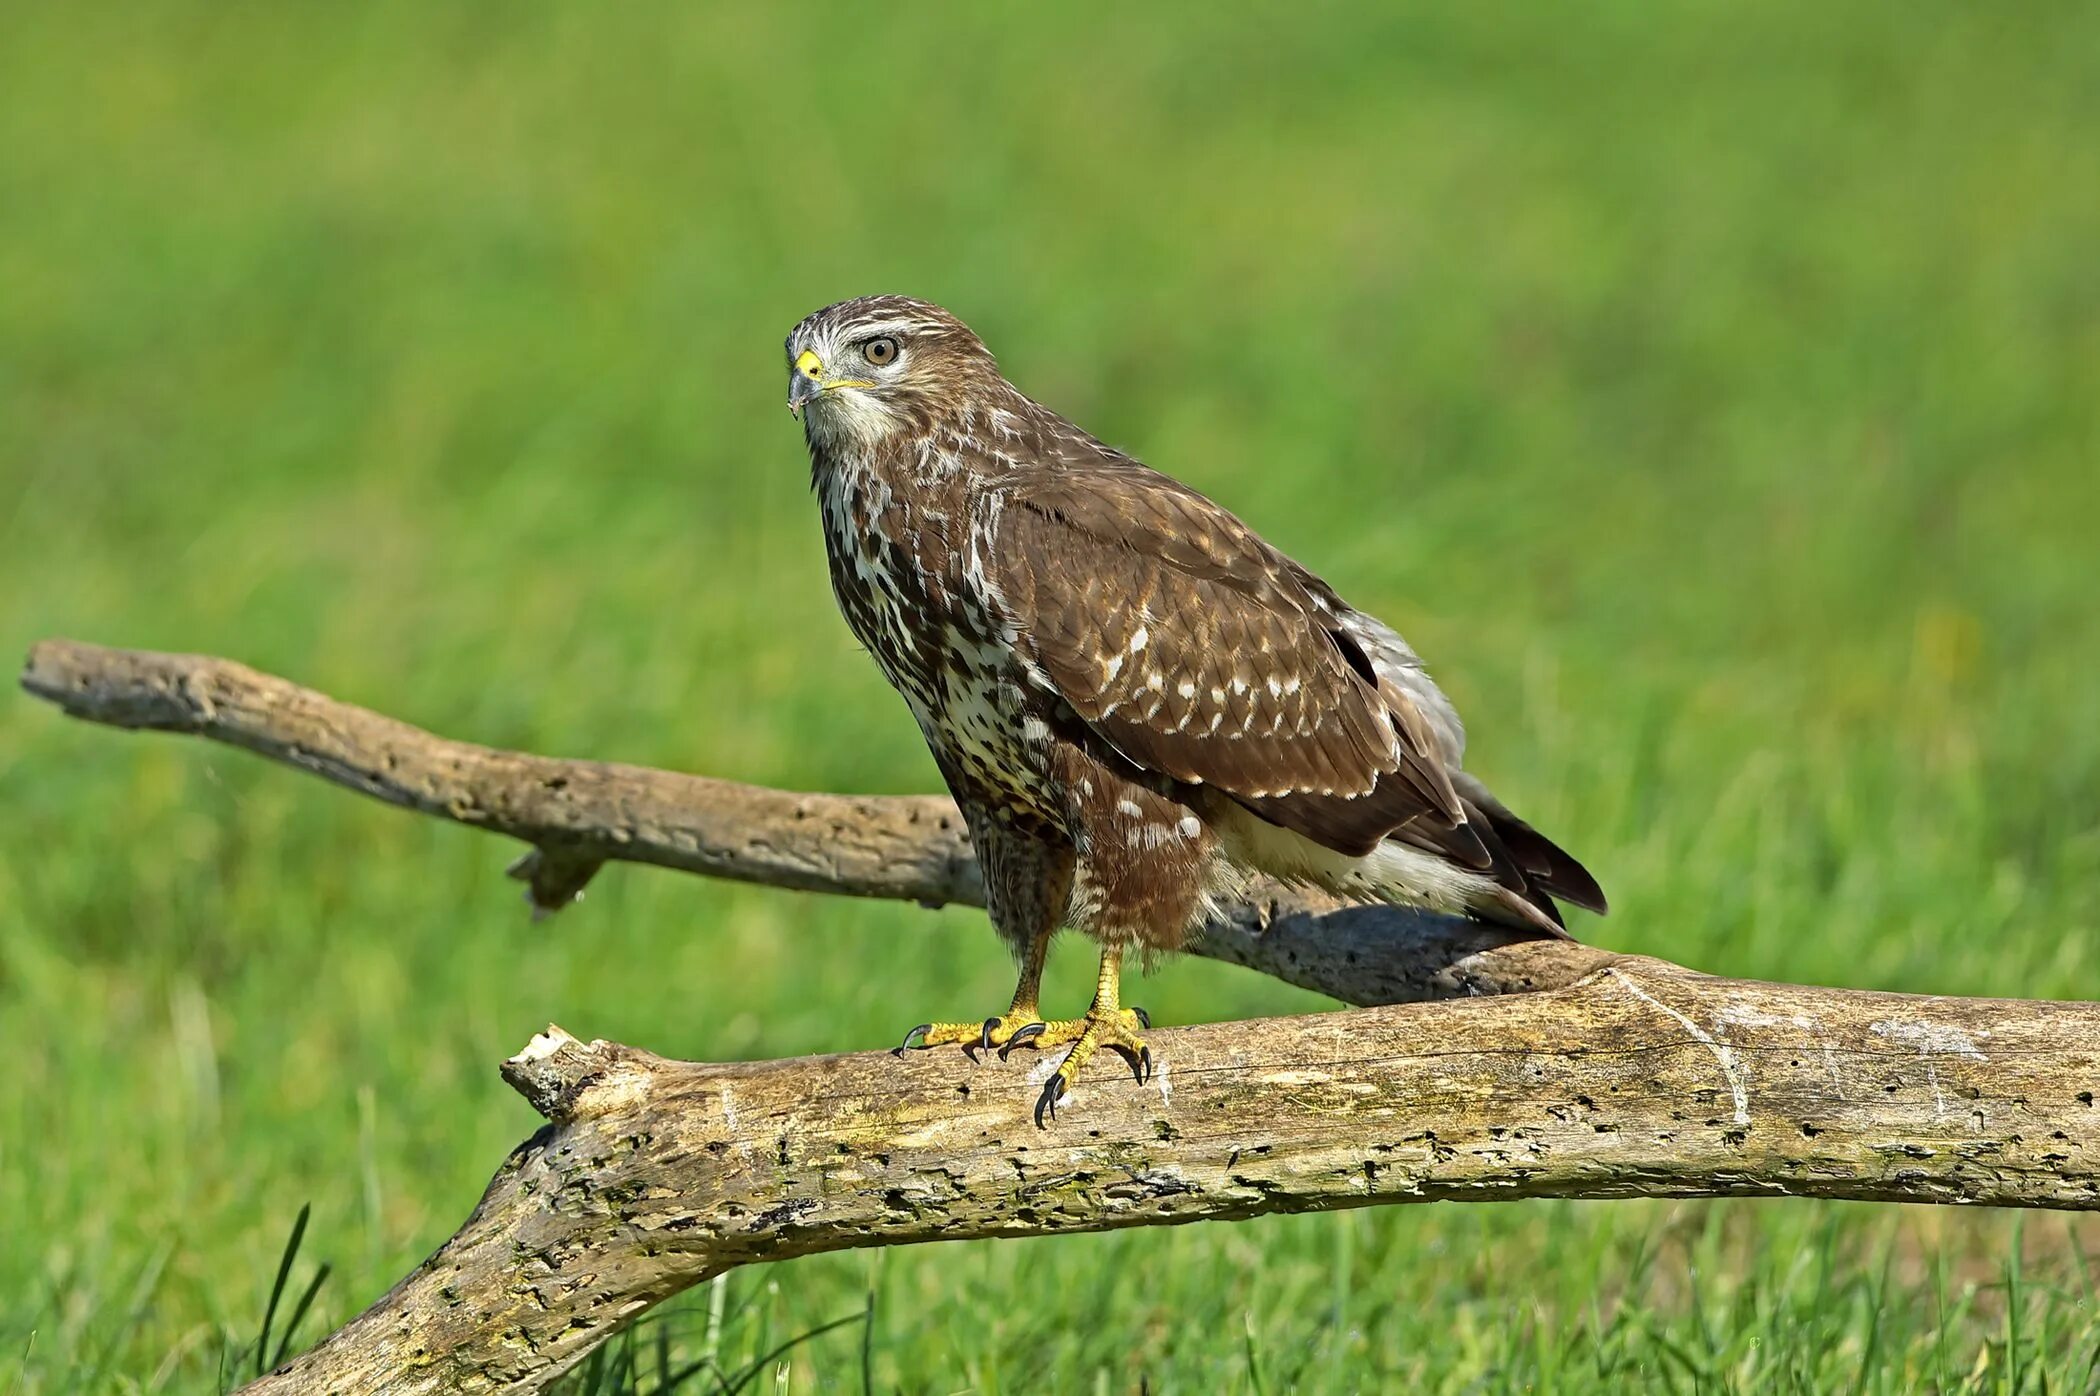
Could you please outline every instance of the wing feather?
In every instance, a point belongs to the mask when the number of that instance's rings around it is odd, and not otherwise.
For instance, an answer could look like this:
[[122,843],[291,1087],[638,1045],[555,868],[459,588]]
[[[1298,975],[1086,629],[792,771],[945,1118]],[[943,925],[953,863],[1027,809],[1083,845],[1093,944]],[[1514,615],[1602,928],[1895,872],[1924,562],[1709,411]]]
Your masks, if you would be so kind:
[[982,556],[987,578],[1013,616],[1019,649],[1090,728],[1133,763],[1181,782],[1216,786],[1270,820],[1344,852],[1365,853],[1399,827],[1472,866],[1488,867],[1488,851],[1470,830],[1435,733],[1406,693],[1386,682],[1335,620],[1330,592],[1214,502],[1142,466],[1118,460],[1098,467],[1018,470],[989,491],[991,545]]

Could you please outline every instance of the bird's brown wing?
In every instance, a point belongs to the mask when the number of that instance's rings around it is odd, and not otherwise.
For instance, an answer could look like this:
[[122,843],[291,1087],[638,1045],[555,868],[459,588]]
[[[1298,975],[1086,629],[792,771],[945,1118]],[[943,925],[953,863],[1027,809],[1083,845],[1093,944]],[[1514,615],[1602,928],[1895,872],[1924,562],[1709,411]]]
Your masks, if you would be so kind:
[[1485,868],[1493,861],[1468,824],[1440,754],[1408,699],[1380,676],[1344,627],[1327,590],[1214,502],[1133,462],[1014,472],[989,491],[988,533],[978,562],[1015,623],[1017,646],[1085,723],[1124,757],[1145,770],[1222,790],[1268,819],[1330,847],[1361,856],[1397,830],[1468,865]]

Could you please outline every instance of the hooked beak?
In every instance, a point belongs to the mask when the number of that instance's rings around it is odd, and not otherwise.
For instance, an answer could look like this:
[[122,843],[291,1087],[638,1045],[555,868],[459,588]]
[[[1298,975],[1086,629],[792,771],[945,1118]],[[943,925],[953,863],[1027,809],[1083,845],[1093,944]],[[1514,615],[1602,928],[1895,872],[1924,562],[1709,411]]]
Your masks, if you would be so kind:
[[822,393],[825,386],[823,365],[813,351],[806,349],[799,354],[790,370],[787,404],[791,413],[799,417],[802,407]]

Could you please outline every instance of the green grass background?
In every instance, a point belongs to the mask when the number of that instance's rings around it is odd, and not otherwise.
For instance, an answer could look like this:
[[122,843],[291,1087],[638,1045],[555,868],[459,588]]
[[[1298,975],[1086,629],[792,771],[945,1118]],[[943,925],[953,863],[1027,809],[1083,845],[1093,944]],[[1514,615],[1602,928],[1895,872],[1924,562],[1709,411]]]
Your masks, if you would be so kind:
[[[2070,4],[1604,4],[1582,7],[1203,6],[434,6],[378,0],[353,6],[7,5],[0,54],[0,651],[49,635],[231,655],[464,738],[810,788],[912,792],[937,780],[911,723],[834,615],[778,344],[807,309],[876,289],[935,297],[973,321],[1023,388],[1221,499],[1413,638],[1471,720],[1475,767],[1598,871],[1619,910],[1581,934],[1727,974],[1962,994],[2084,997],[2100,982],[2100,8]],[[1001,1003],[1011,971],[977,913],[832,901],[614,868],[578,909],[530,926],[488,837],[381,808],[221,748],[85,728],[18,696],[0,708],[0,1392],[215,1391],[246,1360],[294,1213],[314,1209],[292,1285],[331,1265],[302,1339],[350,1316],[451,1231],[532,1117],[493,1068],[547,1020],[689,1058],[767,1057],[886,1044],[909,1023]],[[753,1372],[783,1391],[1059,1392],[2095,1390],[2094,1227],[2071,1219],[1780,1203],[1443,1206],[817,1258],[739,1274],[669,1310],[591,1382],[654,1390],[664,1361],[739,1366],[833,1318],[855,1319]],[[1193,960],[1144,983],[1140,999],[1167,1023],[1311,1009],[1323,999]],[[1084,998],[1084,947],[1053,965],[1052,1002]]]

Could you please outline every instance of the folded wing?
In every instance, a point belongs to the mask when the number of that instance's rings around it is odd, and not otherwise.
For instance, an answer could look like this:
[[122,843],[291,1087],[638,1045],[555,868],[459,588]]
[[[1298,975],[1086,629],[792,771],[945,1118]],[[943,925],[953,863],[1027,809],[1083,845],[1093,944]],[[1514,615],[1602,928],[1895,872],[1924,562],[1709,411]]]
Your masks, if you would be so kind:
[[1116,460],[1095,467],[1020,471],[992,491],[988,546],[977,561],[1016,620],[1018,647],[1089,728],[1124,757],[1145,770],[1223,791],[1266,819],[1344,853],[1361,856],[1392,835],[1485,872],[1509,856],[1483,842],[1456,787],[1435,731],[1401,687],[1381,676],[1344,620],[1345,611],[1329,590],[1216,503],[1135,463]]

